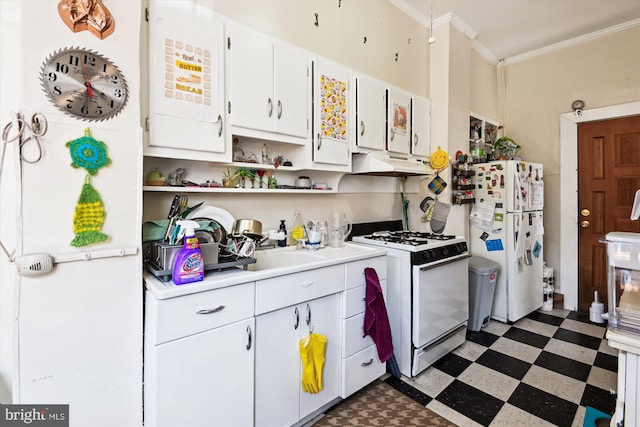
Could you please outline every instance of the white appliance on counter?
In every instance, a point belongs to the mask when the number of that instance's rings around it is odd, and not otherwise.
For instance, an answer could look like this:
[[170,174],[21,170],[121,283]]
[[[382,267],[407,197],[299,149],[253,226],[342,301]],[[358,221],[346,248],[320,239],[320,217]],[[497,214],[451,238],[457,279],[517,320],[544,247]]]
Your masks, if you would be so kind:
[[415,376],[463,343],[466,338],[466,327],[468,320],[468,253],[466,241],[463,237],[402,230],[401,221],[384,223],[391,229],[375,231],[378,223],[354,224],[352,233],[370,232],[370,234],[354,235],[353,239],[355,243],[384,247],[387,251],[387,296],[386,305],[391,328],[395,356],[400,372],[407,377]]
[[543,306],[543,215],[544,197],[543,168],[542,164],[508,160],[473,165],[475,190],[474,189],[475,203],[470,214],[470,224],[469,245],[471,254],[492,260],[498,263],[500,267],[493,303],[491,317],[502,322],[514,322]]

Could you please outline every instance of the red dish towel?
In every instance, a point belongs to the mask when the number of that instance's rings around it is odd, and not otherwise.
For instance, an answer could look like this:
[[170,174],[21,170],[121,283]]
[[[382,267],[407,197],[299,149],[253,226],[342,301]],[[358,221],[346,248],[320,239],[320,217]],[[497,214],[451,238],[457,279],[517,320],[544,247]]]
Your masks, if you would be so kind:
[[391,331],[381,286],[375,269],[367,267],[365,268],[366,290],[366,304],[364,320],[364,336],[370,335],[376,345],[379,358],[381,362],[385,362],[393,356],[393,348]]

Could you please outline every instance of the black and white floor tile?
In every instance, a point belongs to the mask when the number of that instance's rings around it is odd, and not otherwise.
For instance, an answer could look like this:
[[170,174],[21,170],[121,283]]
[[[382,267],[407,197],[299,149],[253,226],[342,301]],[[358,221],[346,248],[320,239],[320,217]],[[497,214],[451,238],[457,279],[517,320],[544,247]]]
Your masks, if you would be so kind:
[[464,427],[487,426],[497,427],[508,426],[553,426],[582,427],[587,405],[609,414],[613,413],[617,383],[617,350],[608,346],[605,336],[607,326],[591,323],[586,315],[555,308],[551,311],[536,311],[511,325],[491,320],[480,332],[468,332],[465,343],[414,378],[386,378],[387,382],[453,423]]

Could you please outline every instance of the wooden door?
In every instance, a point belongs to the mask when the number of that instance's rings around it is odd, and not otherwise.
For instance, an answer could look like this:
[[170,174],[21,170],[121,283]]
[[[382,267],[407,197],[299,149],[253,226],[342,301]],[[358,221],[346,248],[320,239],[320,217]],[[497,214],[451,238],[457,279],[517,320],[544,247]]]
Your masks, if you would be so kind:
[[632,221],[630,217],[635,193],[640,187],[640,116],[581,123],[578,127],[578,210],[579,243],[578,264],[578,311],[588,312],[590,304],[594,299],[594,292],[598,291],[600,301],[605,304],[605,310],[608,310],[607,293],[607,272],[606,245],[599,241],[608,233],[614,231],[640,232],[640,221]]

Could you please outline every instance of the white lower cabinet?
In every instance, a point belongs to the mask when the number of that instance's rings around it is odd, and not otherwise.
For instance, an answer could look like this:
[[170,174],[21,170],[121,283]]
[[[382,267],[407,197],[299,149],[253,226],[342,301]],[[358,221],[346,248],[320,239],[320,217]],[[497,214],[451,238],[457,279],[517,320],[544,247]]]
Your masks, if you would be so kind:
[[[306,422],[318,413],[377,379],[385,373],[385,364],[379,361],[376,348],[371,338],[363,336],[366,287],[364,273],[366,266],[375,268],[384,291],[386,287],[386,255],[334,265],[166,299],[156,299],[148,289],[146,293],[144,352],[144,424],[148,426],[290,426]],[[304,391],[301,384],[303,369],[298,343],[311,332],[323,335],[327,340],[322,373],[322,390],[314,394]]]
[[163,300],[156,300],[147,293],[145,321],[144,412],[146,426],[251,426],[253,422],[255,333],[254,306],[254,282],[216,290]]
[[386,372],[386,363],[380,362],[377,352],[377,348],[370,336],[364,336],[364,320],[366,288],[364,269],[370,267],[375,269],[384,294],[386,289],[386,257],[379,257],[346,264],[346,290],[342,296],[341,324],[342,330],[342,359],[340,396],[346,398],[381,376]]
[[[256,319],[255,426],[289,426],[302,420],[339,396],[341,335],[340,330],[340,295],[344,288],[345,268],[344,263],[312,270],[256,281]],[[311,332],[323,335],[327,340],[322,379],[323,390],[313,395],[304,391],[301,384],[302,366],[299,347],[299,341]]]
[[158,377],[156,385],[156,426],[250,426],[253,422],[253,408],[254,348],[251,336],[254,329],[254,319],[252,318],[161,345],[157,347],[155,353]]

